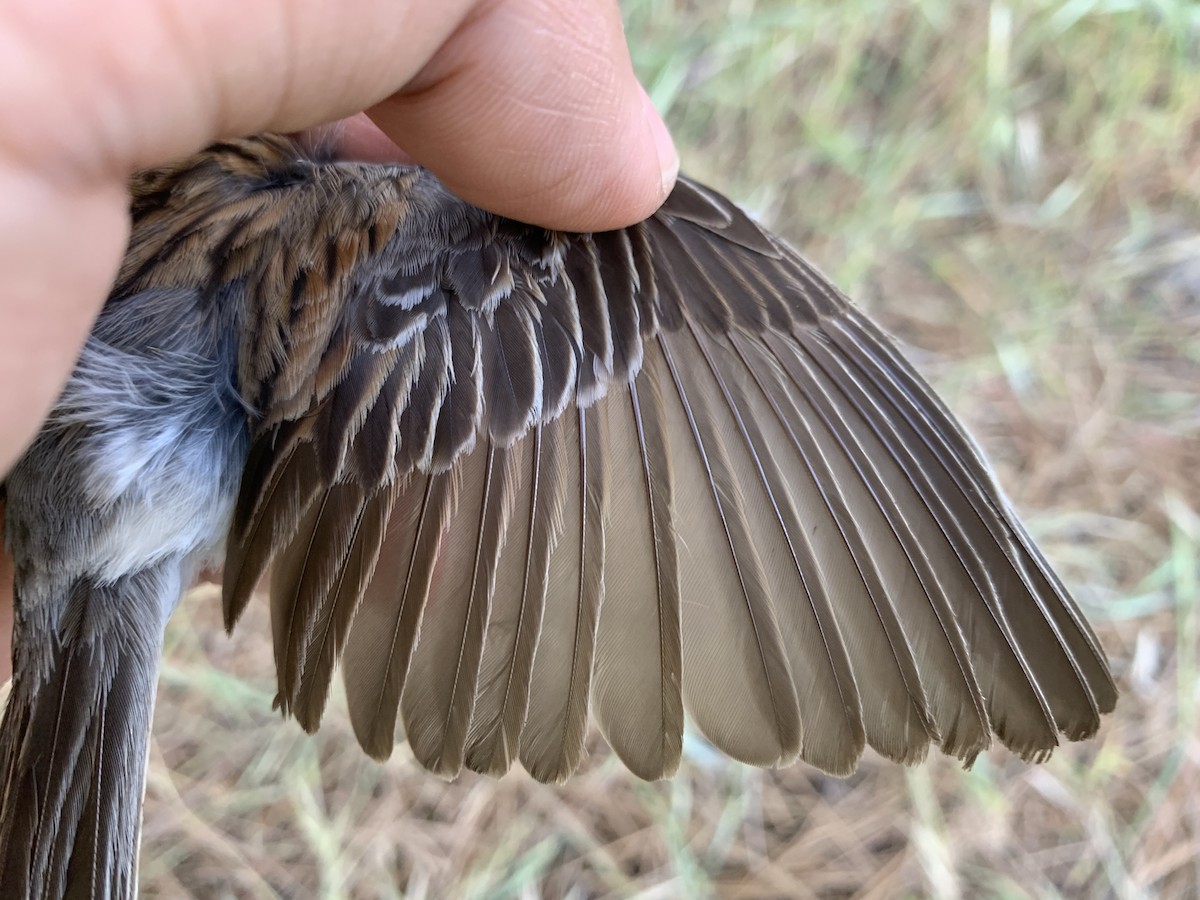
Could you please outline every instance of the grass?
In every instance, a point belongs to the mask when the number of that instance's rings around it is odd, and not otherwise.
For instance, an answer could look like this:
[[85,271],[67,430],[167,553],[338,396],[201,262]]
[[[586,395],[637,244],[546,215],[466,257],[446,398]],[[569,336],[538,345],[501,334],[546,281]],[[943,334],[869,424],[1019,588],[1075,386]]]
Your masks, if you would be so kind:
[[1187,897],[1200,893],[1200,757],[1196,726],[1200,575],[1200,32],[1200,4],[1167,1],[733,0],[632,0],[624,6],[638,70],[676,133],[687,170],[739,199],[794,242],[904,340],[911,355],[980,439],[1019,509],[1099,630],[1122,687],[1122,701],[1095,741],[1062,749],[1045,767],[1028,767],[997,749],[966,772],[942,758],[908,773],[869,757],[850,780],[834,780],[803,766],[764,774],[722,761],[697,742],[674,782],[646,785],[628,777],[597,741],[583,773],[561,790],[540,786],[519,771],[496,783],[467,775],[448,785],[416,768],[402,746],[383,767],[360,754],[339,706],[315,739],[272,715],[273,676],[265,604],[253,610],[231,641],[223,635],[213,591],[195,591],[172,623],[152,752],[141,885],[147,897],[938,897]]

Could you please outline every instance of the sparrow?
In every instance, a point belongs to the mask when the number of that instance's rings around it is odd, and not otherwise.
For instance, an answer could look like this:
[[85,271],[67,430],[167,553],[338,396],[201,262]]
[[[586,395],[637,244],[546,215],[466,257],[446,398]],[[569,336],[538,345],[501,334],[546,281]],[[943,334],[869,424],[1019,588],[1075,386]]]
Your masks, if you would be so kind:
[[838,776],[851,772],[867,745],[900,764],[919,762],[932,744],[968,764],[996,738],[1022,758],[1042,761],[1061,740],[1093,736],[1117,693],[1098,639],[1005,500],[975,444],[885,334],[801,256],[717,193],[685,177],[651,219],[607,234],[563,234],[499,218],[457,199],[423,168],[348,163],[279,135],[229,141],[132,179],[132,236],[114,287],[47,422],[5,479],[7,543],[15,562],[14,686],[0,730],[0,897],[133,897],[151,715],[166,621],[202,566],[222,566],[224,623],[232,629],[267,573],[280,709],[316,730],[339,667],[355,735],[367,753],[382,760],[404,738],[420,764],[445,777],[466,769],[498,776],[518,762],[541,782],[562,782],[580,765],[590,717],[635,776],[662,779],[678,768],[686,720],[725,755],[764,768],[802,761]]

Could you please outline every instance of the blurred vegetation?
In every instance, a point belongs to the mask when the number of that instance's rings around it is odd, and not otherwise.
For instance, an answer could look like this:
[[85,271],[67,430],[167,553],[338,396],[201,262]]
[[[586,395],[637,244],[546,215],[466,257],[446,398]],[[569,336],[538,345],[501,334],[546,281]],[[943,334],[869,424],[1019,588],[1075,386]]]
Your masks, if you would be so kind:
[[231,641],[222,634],[215,592],[196,590],[170,626],[148,793],[141,887],[147,897],[1041,897],[1188,897],[1200,894],[1200,755],[1196,729],[1200,525],[1200,3],[1139,0],[627,0],[627,29],[639,71],[678,139],[686,170],[737,198],[792,241],[885,322],[984,445],[1014,501],[1100,632],[1122,686],[1122,701],[1095,741],[1062,749],[1045,767],[1029,767],[996,749],[966,773],[940,757],[909,773],[868,757],[856,776],[841,782],[802,766],[765,774],[719,760],[697,740],[673,783],[643,784],[628,777],[598,742],[583,774],[561,789],[546,788],[517,771],[498,783],[467,775],[449,785],[417,769],[402,746],[384,767],[363,758],[337,705],[316,739],[272,715],[273,671],[264,603],[251,613]]

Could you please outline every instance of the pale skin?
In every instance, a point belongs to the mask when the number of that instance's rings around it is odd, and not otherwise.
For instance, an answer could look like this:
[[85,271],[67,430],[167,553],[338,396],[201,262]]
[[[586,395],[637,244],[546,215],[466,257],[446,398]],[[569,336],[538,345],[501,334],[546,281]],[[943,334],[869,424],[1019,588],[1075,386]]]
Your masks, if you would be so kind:
[[[0,266],[5,282],[0,311],[0,471],[6,471],[32,437],[58,392],[109,289],[128,236],[127,181],[132,172],[186,155],[221,137],[267,131],[295,131],[333,123],[342,155],[369,160],[413,159],[431,169],[460,196],[501,214],[565,230],[600,230],[632,224],[657,209],[673,185],[679,162],[666,130],[633,74],[616,4],[610,0],[354,0],[336,4],[307,0],[252,4],[224,0],[118,0],[103,5],[77,0],[13,0],[0,27],[0,190]],[[10,676],[11,565],[0,561],[0,684]]]

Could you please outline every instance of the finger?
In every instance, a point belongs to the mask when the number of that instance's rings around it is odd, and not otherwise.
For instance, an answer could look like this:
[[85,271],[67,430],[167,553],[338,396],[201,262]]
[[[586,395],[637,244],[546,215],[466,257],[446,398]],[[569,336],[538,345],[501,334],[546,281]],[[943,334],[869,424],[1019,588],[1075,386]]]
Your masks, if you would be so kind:
[[329,148],[337,159],[369,163],[391,163],[411,165],[415,163],[413,157],[395,143],[365,114],[359,114],[334,122],[306,129],[296,134],[297,139],[312,152],[322,148]]
[[391,137],[468,199],[508,216],[573,230],[617,227],[643,218],[660,204],[673,183],[678,161],[668,133],[634,77],[615,0],[443,0],[437,3],[360,0],[338,5],[307,0],[285,4],[118,0],[103,6],[69,2],[20,5],[0,33],[0,72],[12,89],[0,96],[0,121],[21,122],[5,142],[9,155],[44,172],[124,180],[133,168],[154,165],[191,153],[217,137],[271,130],[293,131],[350,115],[377,103],[372,116]]
[[127,195],[123,183],[63,185],[11,170],[0,162],[0,271],[5,272],[5,287],[0,302],[0,422],[0,478],[24,448],[63,385],[114,276],[128,233]]
[[373,119],[420,162],[431,169],[460,197],[507,216],[565,230],[603,230],[627,225],[651,214],[667,197],[678,170],[678,159],[666,128],[633,74],[617,6],[612,2],[566,3],[549,0],[502,0],[480,5],[447,40],[435,57],[402,91],[369,110]]

